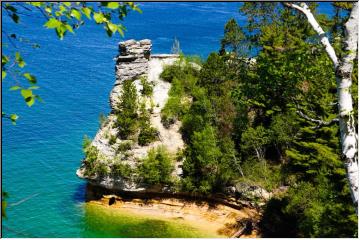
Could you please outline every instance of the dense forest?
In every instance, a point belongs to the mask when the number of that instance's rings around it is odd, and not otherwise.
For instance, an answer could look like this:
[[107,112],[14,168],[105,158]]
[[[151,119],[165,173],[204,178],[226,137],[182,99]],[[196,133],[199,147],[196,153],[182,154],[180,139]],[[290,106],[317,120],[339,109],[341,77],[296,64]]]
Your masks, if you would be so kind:
[[[207,195],[223,192],[226,187],[241,183],[260,187],[274,194],[263,208],[263,216],[260,224],[264,237],[357,237],[357,217],[351,196],[341,151],[336,78],[332,62],[320,42],[318,35],[301,12],[280,3],[244,3],[240,9],[240,14],[246,17],[246,24],[240,24],[233,18],[227,22],[218,52],[211,53],[206,60],[182,55],[176,63],[165,67],[161,75],[162,79],[171,83],[168,100],[161,112],[161,122],[168,128],[178,120],[182,122],[181,133],[186,144],[185,150],[178,152],[174,160],[163,148],[153,149],[135,170],[120,162],[112,171],[127,178],[135,174],[144,182],[151,185],[160,184],[172,186],[176,191]],[[127,137],[140,128],[139,145],[146,145],[156,139],[156,130],[149,126],[148,114],[144,106],[138,104],[135,88],[131,82],[126,82],[117,114],[117,123],[121,137]],[[344,23],[349,19],[352,3],[333,3],[334,17],[316,13],[316,3],[311,3],[309,7],[323,27],[331,44],[340,56],[347,54],[342,45],[345,34]],[[174,179],[171,175],[173,168],[171,162],[184,158],[182,179]],[[351,92],[356,106],[354,115],[357,116],[357,61],[355,57]],[[88,140],[85,145],[86,164],[93,164],[97,155]],[[142,80],[143,95],[151,95],[153,89]],[[130,147],[122,143],[118,151],[125,151]],[[98,165],[97,171],[106,171],[105,167]],[[175,48],[179,49],[179,42],[175,41]]]
[[[161,77],[172,84],[169,100],[162,112],[163,123],[172,124],[177,118],[183,122],[181,130],[186,143],[186,148],[182,153],[185,159],[183,169],[184,173],[180,187],[186,191],[207,194],[215,193],[236,182],[244,182],[263,187],[269,191],[273,191],[282,186],[290,186],[285,193],[275,195],[265,206],[262,222],[264,236],[273,237],[357,237],[357,216],[352,202],[345,170],[341,157],[340,136],[338,122],[332,120],[338,115],[336,81],[331,61],[320,43],[317,35],[303,14],[282,4],[266,3],[244,3],[239,12],[248,19],[243,27],[232,18],[226,25],[219,52],[214,52],[204,61],[183,57],[174,65],[166,67]],[[351,7],[350,3],[332,3],[335,13],[332,18],[326,15],[316,14],[316,18],[325,29],[332,44],[337,52],[344,54],[341,44],[345,31],[343,25],[349,16]],[[354,66],[352,92],[355,104],[357,104],[357,67]],[[316,4],[310,4],[311,11],[316,13]],[[202,66],[200,70],[194,66],[193,61]]]
[[[180,120],[182,125],[180,130],[186,146],[173,157],[165,148],[152,149],[135,169],[119,161],[111,167],[112,174],[128,178],[135,176],[148,185],[166,185],[176,191],[208,196],[226,191],[227,187],[242,184],[261,187],[274,195],[263,207],[260,225],[263,237],[358,237],[357,216],[347,175],[342,152],[342,132],[339,126],[339,108],[337,78],[338,71],[334,70],[334,61],[325,50],[321,39],[303,12],[284,3],[244,2],[238,13],[246,18],[243,24],[231,19],[226,23],[218,51],[210,54],[207,59],[182,55],[176,63],[165,67],[161,75],[162,80],[172,83],[168,100],[161,112],[161,123],[168,128]],[[149,118],[150,112],[138,98],[134,84],[128,80],[124,85],[118,108],[115,112],[119,136],[109,138],[109,143],[115,143],[118,137],[124,140],[138,131],[137,143],[144,147],[158,138],[157,130],[151,126]],[[339,58],[349,55],[356,55],[350,79],[352,84],[350,91],[354,103],[352,116],[358,115],[358,68],[357,53],[349,53],[343,43],[347,33],[345,23],[349,20],[353,4],[346,2],[332,2],[334,15],[317,14],[317,3],[307,3]],[[109,168],[99,160],[99,151],[86,138],[84,144],[86,175],[108,174]],[[97,24],[103,25],[108,35],[122,34],[122,25],[113,24],[109,13],[95,11],[82,3],[82,13],[90,19],[91,14]],[[61,40],[67,31],[73,32],[73,27],[52,17],[44,26],[55,31]],[[117,13],[121,21],[128,11],[126,7],[139,11],[134,4],[121,5],[113,2],[100,4],[109,10],[120,9]],[[26,89],[15,85],[12,90],[19,90],[28,106],[33,105],[38,96],[33,94],[36,85]],[[63,3],[70,9],[58,11],[59,16],[81,20],[81,12],[69,7],[71,3]],[[153,92],[152,86],[142,78],[142,99],[150,98]],[[181,179],[173,178],[174,161],[183,161]],[[9,72],[9,58],[2,54],[2,80]],[[18,23],[17,9],[7,4],[5,9],[14,22]],[[125,155],[131,147],[130,142],[122,142],[117,150]],[[17,51],[15,63],[22,69],[26,64]],[[22,76],[33,85],[37,79],[28,72]],[[42,7],[51,14],[52,8],[41,3],[30,3],[35,7]],[[2,118],[8,118],[15,123],[18,116],[14,114],[9,115],[2,112]],[[178,40],[172,50],[180,52]],[[355,116],[353,125],[357,126],[358,122]],[[2,192],[2,201],[8,195]],[[3,216],[6,205],[2,204]]]

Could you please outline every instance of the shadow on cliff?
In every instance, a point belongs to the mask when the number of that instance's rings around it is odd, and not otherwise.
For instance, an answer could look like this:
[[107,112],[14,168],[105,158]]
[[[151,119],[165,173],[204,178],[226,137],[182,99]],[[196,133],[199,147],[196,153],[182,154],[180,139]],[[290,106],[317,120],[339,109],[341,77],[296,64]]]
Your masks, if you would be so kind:
[[155,192],[133,192],[114,190],[107,189],[87,183],[85,193],[85,201],[88,202],[93,200],[98,201],[102,199],[104,195],[115,195],[109,198],[109,205],[114,204],[116,200],[116,196],[121,197],[121,201],[132,201],[135,199],[141,199],[144,205],[153,204],[153,200],[161,201],[168,199],[176,199],[182,203],[188,203],[190,202],[195,204],[198,206],[208,206],[208,210],[215,209],[220,205],[226,205],[233,208],[240,210],[247,206],[234,205],[227,202],[222,199],[216,198],[209,196],[203,196],[186,193],[177,193]]

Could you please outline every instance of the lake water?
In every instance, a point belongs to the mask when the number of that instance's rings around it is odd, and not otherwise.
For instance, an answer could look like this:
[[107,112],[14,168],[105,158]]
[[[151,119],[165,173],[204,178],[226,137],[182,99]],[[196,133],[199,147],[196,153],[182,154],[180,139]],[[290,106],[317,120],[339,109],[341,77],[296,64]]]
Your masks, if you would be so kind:
[[[21,50],[24,58],[28,65],[25,69],[37,76],[40,88],[37,92],[43,99],[44,103],[35,103],[31,108],[27,107],[19,93],[12,93],[7,89],[14,84],[7,77],[2,84],[2,109],[8,113],[17,113],[20,117],[15,127],[4,119],[2,127],[2,187],[10,196],[7,211],[8,218],[2,222],[2,237],[133,237],[119,221],[108,227],[110,223],[97,215],[84,204],[85,182],[74,175],[83,157],[81,146],[83,135],[94,136],[99,126],[99,113],[109,113],[108,97],[114,81],[114,58],[117,54],[117,43],[123,39],[118,36],[109,39],[101,26],[90,23],[80,28],[75,35],[67,35],[63,41],[58,40],[53,30],[45,30],[42,26],[45,21],[40,15],[21,16],[22,24],[14,25],[3,13],[3,30],[16,33],[40,44],[41,48],[35,49],[24,45]],[[179,39],[181,48],[185,54],[198,54],[205,58],[210,52],[219,50],[219,40],[223,33],[223,28],[228,19],[234,17],[241,23],[245,19],[238,14],[240,3],[179,3],[146,3],[140,4],[144,14],[130,13],[124,23],[127,28],[124,39],[141,39],[148,38],[153,41],[153,53],[169,53],[175,36]],[[134,221],[130,223],[141,229],[146,229],[143,221]],[[170,237],[167,232],[154,230],[165,234],[153,236]],[[320,8],[330,13],[327,3]],[[167,223],[171,230],[173,223]],[[3,47],[5,53],[9,50]],[[109,229],[104,231],[98,229]]]

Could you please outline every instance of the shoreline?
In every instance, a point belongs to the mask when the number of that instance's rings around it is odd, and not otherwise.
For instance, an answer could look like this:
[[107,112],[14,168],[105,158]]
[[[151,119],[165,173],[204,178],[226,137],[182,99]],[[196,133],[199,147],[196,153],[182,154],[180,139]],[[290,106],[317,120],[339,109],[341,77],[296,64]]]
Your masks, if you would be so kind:
[[[104,195],[99,199],[90,199],[87,203],[91,205],[97,205],[116,213],[116,210],[120,214],[125,212],[135,216],[166,220],[171,221],[178,220],[182,223],[190,226],[199,231],[221,238],[233,237],[240,229],[244,228],[245,221],[257,222],[260,218],[259,212],[255,209],[244,207],[241,209],[235,209],[222,204],[212,204],[206,201],[194,201],[186,199],[172,198],[171,197],[146,199],[140,198],[123,198],[117,195],[111,194],[109,195]],[[261,236],[256,228],[252,228],[242,234],[240,238],[256,238]]]

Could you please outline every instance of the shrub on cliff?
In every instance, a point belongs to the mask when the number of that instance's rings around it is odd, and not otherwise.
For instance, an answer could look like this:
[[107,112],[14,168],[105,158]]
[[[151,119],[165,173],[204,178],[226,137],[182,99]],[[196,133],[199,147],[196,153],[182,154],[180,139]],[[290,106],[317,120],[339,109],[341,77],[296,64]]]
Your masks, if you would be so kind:
[[187,75],[198,76],[199,72],[190,61],[183,56],[180,56],[180,59],[174,64],[165,66],[160,76],[163,80],[168,82],[172,82],[174,78],[181,79],[185,79]]
[[83,142],[83,149],[85,156],[83,162],[85,166],[85,170],[84,175],[89,177],[93,176],[97,174],[101,176],[106,175],[109,171],[108,167],[101,161],[102,157],[101,155],[100,157],[99,151],[96,147],[91,145],[91,139],[86,136],[85,135]]
[[115,176],[119,176],[125,178],[130,178],[132,176],[133,172],[133,170],[129,164],[121,163],[123,162],[119,162],[115,164],[114,164],[112,168],[112,172]]
[[147,145],[152,142],[153,142],[157,139],[158,133],[157,129],[153,127],[147,125],[147,126],[141,128],[140,133],[138,137],[138,144],[142,146]]
[[143,87],[141,91],[142,95],[150,97],[151,95],[152,97],[153,91],[153,87],[151,83],[147,81],[147,77],[143,77],[139,80],[141,81],[142,88]]
[[117,152],[117,153],[124,152],[125,152],[131,149],[132,145],[132,141],[123,141],[125,142],[121,142],[118,147]]
[[118,109],[120,109],[116,112],[117,118],[116,124],[118,128],[119,132],[119,136],[124,139],[128,138],[128,137],[136,132],[137,128],[137,111],[138,107],[137,100],[137,93],[136,88],[132,82],[129,80],[124,82],[122,91],[122,95],[119,102]]
[[173,167],[172,159],[169,154],[163,146],[161,146],[156,149],[151,149],[148,153],[148,157],[144,158],[138,168],[138,173],[141,178],[142,182],[152,185],[161,184],[167,184],[171,183],[171,174],[174,168]]
[[140,112],[138,120],[139,122],[140,128],[140,132],[138,138],[138,144],[142,146],[147,145],[157,139],[158,133],[157,129],[151,126],[150,119],[150,114],[148,109],[146,109],[146,105],[143,101],[140,106]]
[[188,111],[190,107],[191,103],[191,99],[190,94],[191,96],[193,90],[196,86],[197,78],[191,74],[187,73],[185,74],[183,69],[181,69],[182,74],[176,74],[183,77],[180,79],[175,75],[172,80],[172,84],[171,88],[169,92],[169,98],[161,112],[161,120],[164,126],[168,128],[178,120],[181,120],[182,116],[184,116]]

